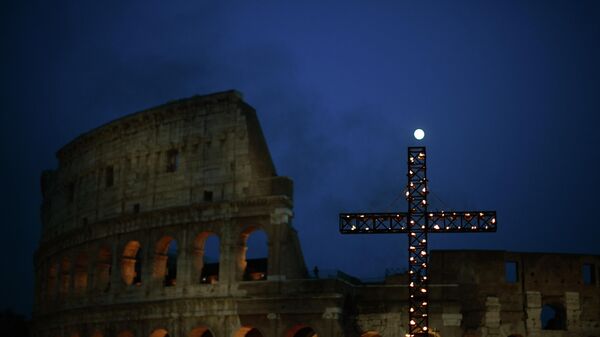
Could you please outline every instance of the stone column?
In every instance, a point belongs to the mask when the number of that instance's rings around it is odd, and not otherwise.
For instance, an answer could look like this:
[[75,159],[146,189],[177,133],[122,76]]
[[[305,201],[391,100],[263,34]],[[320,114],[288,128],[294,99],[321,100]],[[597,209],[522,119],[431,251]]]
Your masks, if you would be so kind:
[[116,293],[122,288],[123,284],[121,277],[122,270],[121,265],[121,260],[122,252],[118,248],[120,243],[113,243],[111,250],[111,263],[110,280],[109,278],[110,286],[109,284],[110,289],[109,292],[114,295]]
[[153,278],[155,250],[155,246],[156,242],[151,242],[151,236],[149,233],[145,233],[140,240],[140,249],[142,249],[141,260],[141,284],[142,288],[146,288],[150,286],[154,283]]
[[239,280],[241,277],[241,273],[243,270],[239,264],[239,256],[244,252],[240,250],[244,248],[240,246],[239,238],[237,236],[237,232],[231,227],[235,225],[230,221],[225,221],[223,224],[222,236],[220,239],[220,255],[219,278],[219,283],[224,284],[231,284],[237,282],[238,278],[238,274],[240,274]]
[[315,322],[315,327],[318,329],[319,335],[325,336],[338,337],[343,337],[343,333],[340,322],[343,313],[342,308],[336,307],[326,307],[322,315],[322,320],[319,322]]
[[485,304],[486,310],[482,330],[482,337],[500,337],[500,316],[501,306],[498,297],[487,297]]
[[526,328],[528,337],[536,337],[541,335],[541,293],[536,291],[526,291]]
[[565,292],[565,300],[566,322],[566,326],[567,330],[572,331],[578,331],[581,329],[580,316],[581,314],[580,297],[578,292]]
[[193,242],[190,242],[188,235],[188,231],[189,230],[185,229],[180,232],[178,246],[177,264],[176,287],[181,288],[187,287],[188,285],[192,284],[192,272],[194,268],[193,254]]
[[270,215],[269,238],[268,269],[268,274],[267,278],[270,280],[286,280],[286,273],[285,268],[283,268],[282,262],[283,249],[285,241],[288,237],[287,232],[289,229],[289,222],[292,212],[289,208],[277,208],[272,210]]

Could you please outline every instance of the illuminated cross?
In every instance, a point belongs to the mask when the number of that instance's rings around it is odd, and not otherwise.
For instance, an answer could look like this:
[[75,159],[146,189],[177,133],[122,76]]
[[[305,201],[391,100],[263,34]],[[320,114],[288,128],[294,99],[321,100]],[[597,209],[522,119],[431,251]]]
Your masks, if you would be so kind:
[[428,203],[427,198],[428,191],[426,169],[426,154],[425,147],[408,147],[408,181],[406,195],[408,202],[408,212],[386,213],[340,213],[340,233],[345,234],[377,234],[400,233],[408,234],[409,242],[408,256],[409,262],[408,277],[409,295],[409,336],[428,336],[428,309],[429,305],[428,294],[428,260],[427,237],[429,233],[457,233],[480,232],[496,232],[496,211],[427,212]]

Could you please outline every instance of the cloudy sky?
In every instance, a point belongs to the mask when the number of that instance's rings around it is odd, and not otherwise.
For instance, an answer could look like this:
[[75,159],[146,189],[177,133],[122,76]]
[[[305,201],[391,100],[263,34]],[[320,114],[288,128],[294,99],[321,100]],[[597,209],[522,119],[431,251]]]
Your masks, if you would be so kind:
[[405,183],[406,147],[417,144],[411,133],[417,126],[426,130],[431,199],[433,209],[497,209],[500,229],[496,234],[436,235],[430,239],[431,249],[492,249],[600,254],[600,228],[594,216],[598,202],[600,151],[600,1],[296,1],[149,1],[34,1],[2,2],[0,28],[2,38],[0,108],[2,244],[0,307],[30,313],[33,289],[32,255],[39,239],[40,171],[56,166],[55,151],[79,134],[124,115],[174,99],[232,89],[243,92],[245,100],[257,110],[279,174],[295,179],[295,226],[299,232],[307,264],[323,269],[338,269],[362,277],[381,277],[386,269],[406,266],[406,238],[402,236],[341,236],[337,230],[337,212],[405,210],[405,200],[399,197]]

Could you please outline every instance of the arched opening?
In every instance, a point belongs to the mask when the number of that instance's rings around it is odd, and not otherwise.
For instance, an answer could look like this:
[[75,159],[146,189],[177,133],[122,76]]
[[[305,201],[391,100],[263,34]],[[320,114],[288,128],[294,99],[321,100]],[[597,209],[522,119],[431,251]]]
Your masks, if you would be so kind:
[[68,293],[70,284],[70,278],[71,264],[70,260],[66,257],[64,257],[61,262],[60,283],[60,287],[59,292],[61,297],[65,297]]
[[542,330],[566,330],[566,313],[564,308],[561,304],[555,303],[553,304],[547,304],[542,307],[541,314]]
[[86,253],[81,253],[77,258],[75,262],[74,279],[74,285],[76,295],[81,295],[85,293],[87,289],[88,281],[88,259]]
[[220,242],[219,238],[216,234],[209,232],[203,232],[197,236],[194,242],[194,260],[195,270],[197,277],[195,277],[200,283],[209,284],[214,284],[218,282],[219,274],[220,248]]
[[167,330],[163,329],[157,329],[153,331],[149,337],[169,337]]
[[142,280],[141,276],[142,268],[141,250],[142,251],[140,243],[137,241],[129,241],[126,245],[124,249],[121,261],[121,274],[123,282],[127,285],[141,285]]
[[101,247],[98,253],[96,264],[95,277],[95,286],[97,290],[105,292],[109,291],[110,287],[110,283],[112,268],[112,255],[110,249],[106,247]]
[[243,280],[248,281],[258,281],[267,279],[268,271],[268,238],[264,230],[254,228],[250,228],[242,233],[243,253],[240,265],[244,269]]
[[46,292],[47,299],[54,299],[56,295],[56,291],[58,276],[58,271],[60,267],[61,266],[57,263],[52,263],[49,268],[48,271],[47,287]]
[[379,333],[375,331],[367,331],[362,334],[361,337],[381,337],[380,333]]
[[317,333],[310,326],[304,325],[296,325],[288,331],[285,335],[285,337],[318,337]]
[[214,336],[210,330],[206,327],[196,327],[198,328],[194,328],[189,334],[188,337],[214,337]]
[[262,333],[257,329],[252,327],[247,326],[241,328],[235,333],[233,337],[264,337]]
[[126,330],[119,332],[117,335],[117,337],[135,337],[135,336],[132,331],[128,330]]
[[173,237],[167,236],[160,239],[156,245],[154,260],[153,273],[154,278],[162,280],[164,287],[176,286],[177,266],[177,253],[178,245],[176,240]]

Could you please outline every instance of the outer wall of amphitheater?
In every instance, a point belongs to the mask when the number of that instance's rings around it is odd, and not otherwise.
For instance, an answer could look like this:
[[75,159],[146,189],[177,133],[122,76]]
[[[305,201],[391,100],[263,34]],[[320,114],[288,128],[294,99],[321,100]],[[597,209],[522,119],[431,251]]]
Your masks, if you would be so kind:
[[[178,101],[122,118],[78,137],[57,152],[58,168],[42,173],[42,202],[43,234],[35,259],[36,281],[34,317],[34,335],[39,336],[180,336],[196,335],[243,336],[254,328],[265,334],[281,335],[304,324],[280,313],[269,300],[248,305],[248,292],[268,290],[281,280],[305,278],[306,270],[295,231],[290,224],[292,213],[292,183],[289,178],[277,176],[255,112],[233,91]],[[268,242],[268,263],[255,271],[247,271],[246,240],[257,231],[264,231]],[[218,237],[220,251],[218,271],[204,270],[204,242],[212,236]],[[177,255],[171,255],[167,250],[176,241]],[[176,277],[168,279],[171,266],[176,264]],[[324,302],[338,302],[338,298],[322,298]],[[277,320],[272,320],[271,312],[276,312]]]

